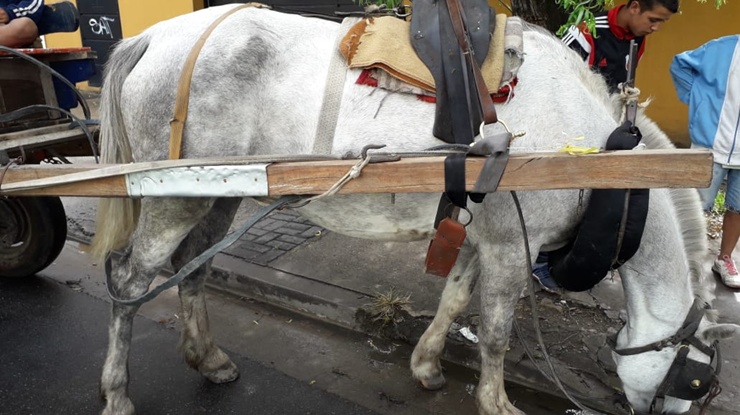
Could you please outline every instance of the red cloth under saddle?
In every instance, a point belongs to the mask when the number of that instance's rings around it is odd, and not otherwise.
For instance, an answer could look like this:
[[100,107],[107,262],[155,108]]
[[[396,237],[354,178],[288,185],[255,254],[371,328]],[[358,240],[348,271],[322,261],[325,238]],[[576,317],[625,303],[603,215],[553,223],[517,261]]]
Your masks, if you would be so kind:
[[[505,103],[509,100],[514,98],[514,88],[518,82],[518,78],[514,78],[510,84],[502,87],[495,93],[490,95],[494,103]],[[373,77],[371,69],[363,69],[355,84],[374,87],[378,87],[378,80]],[[422,101],[432,103],[436,103],[436,96],[417,95],[417,98]]]

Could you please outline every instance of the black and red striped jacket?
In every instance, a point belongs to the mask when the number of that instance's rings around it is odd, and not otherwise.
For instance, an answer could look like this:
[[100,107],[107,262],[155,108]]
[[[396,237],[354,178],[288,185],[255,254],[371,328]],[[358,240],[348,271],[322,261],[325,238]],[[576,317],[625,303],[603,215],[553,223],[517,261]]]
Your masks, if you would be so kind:
[[595,14],[595,24],[596,36],[591,35],[583,24],[579,27],[571,26],[562,39],[564,43],[581,54],[584,59],[605,78],[611,92],[618,90],[618,85],[626,81],[629,65],[629,47],[631,39],[635,39],[639,45],[638,62],[642,55],[645,47],[645,36],[636,37],[628,31],[617,25],[617,14],[623,5]]

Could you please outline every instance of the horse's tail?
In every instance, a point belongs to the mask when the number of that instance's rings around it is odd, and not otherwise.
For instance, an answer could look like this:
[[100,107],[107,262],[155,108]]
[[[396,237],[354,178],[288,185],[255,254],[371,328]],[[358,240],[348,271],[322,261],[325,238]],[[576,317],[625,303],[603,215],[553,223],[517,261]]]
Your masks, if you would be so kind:
[[[121,41],[115,48],[106,65],[103,88],[100,103],[100,137],[101,163],[109,164],[118,163],[129,163],[133,161],[131,149],[124,122],[120,104],[123,85],[127,77],[145,53],[149,45],[149,37],[146,32],[141,35]],[[140,208],[140,201],[128,198],[102,198],[99,202],[97,213],[96,230],[90,251],[93,256],[102,259],[111,251],[127,243],[137,224]]]

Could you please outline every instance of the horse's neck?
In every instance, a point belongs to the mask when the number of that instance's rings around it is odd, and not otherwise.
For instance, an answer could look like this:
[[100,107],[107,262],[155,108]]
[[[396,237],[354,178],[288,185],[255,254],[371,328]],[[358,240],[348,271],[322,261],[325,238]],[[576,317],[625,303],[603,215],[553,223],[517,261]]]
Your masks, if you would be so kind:
[[680,229],[671,204],[667,203],[670,198],[666,193],[656,191],[651,193],[651,205],[640,251],[627,263],[620,270],[623,280],[628,317],[628,321],[623,332],[631,346],[637,346],[655,341],[673,335],[683,322],[693,301],[694,296],[689,269],[689,265]]
[[629,272],[624,282],[626,305],[628,320],[625,329],[626,341],[633,346],[638,346],[662,339],[675,334],[687,315],[693,301],[693,295],[690,283],[677,283],[665,280],[649,281],[644,280],[650,276]]

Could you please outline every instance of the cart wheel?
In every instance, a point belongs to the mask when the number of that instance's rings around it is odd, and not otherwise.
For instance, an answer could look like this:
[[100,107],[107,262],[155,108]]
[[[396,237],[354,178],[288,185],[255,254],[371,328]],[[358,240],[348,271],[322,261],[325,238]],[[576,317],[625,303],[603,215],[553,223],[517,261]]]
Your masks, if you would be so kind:
[[0,198],[0,277],[23,277],[32,275],[44,269],[54,261],[63,248],[67,233],[66,218],[63,205],[58,197],[22,197],[18,198]]

